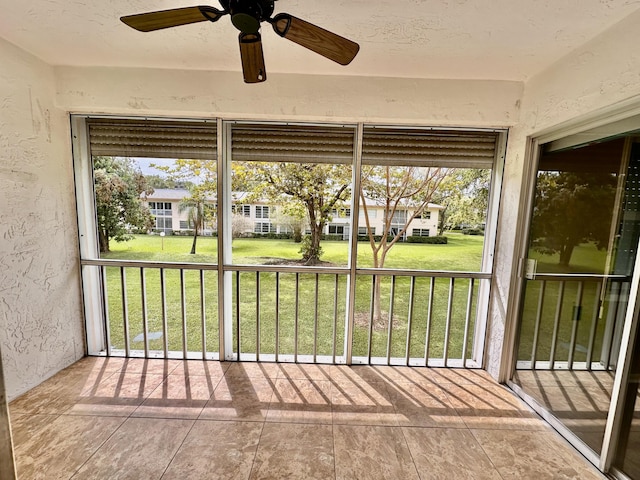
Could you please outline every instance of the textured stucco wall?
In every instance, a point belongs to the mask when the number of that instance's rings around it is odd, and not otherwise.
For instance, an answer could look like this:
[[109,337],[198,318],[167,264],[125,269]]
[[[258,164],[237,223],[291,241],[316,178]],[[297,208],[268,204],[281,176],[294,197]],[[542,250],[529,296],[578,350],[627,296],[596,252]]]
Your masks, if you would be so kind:
[[516,319],[507,317],[506,312],[514,265],[513,255],[517,230],[512,227],[519,224],[519,211],[522,180],[526,166],[525,150],[529,138],[534,138],[541,132],[547,132],[557,126],[581,122],[588,118],[607,115],[616,110],[616,105],[620,104],[640,106],[640,39],[640,10],[587,43],[526,83],[522,104],[521,121],[510,133],[506,164],[498,246],[496,255],[497,261],[489,335],[488,369],[497,379],[502,359],[504,333],[512,328]]
[[52,69],[18,48],[0,39],[0,172],[0,337],[8,398],[14,398],[80,358],[84,352],[84,337],[81,317],[75,210],[68,117],[55,107],[55,77]]
[[58,103],[73,112],[233,118],[238,119],[349,122],[408,123],[438,126],[504,127],[516,124],[523,85],[519,82],[495,81],[431,80],[388,78],[370,78],[349,76],[329,77],[302,75],[271,75],[266,83],[249,85],[244,84],[239,73],[142,69],[57,67],[56,71],[58,82]]

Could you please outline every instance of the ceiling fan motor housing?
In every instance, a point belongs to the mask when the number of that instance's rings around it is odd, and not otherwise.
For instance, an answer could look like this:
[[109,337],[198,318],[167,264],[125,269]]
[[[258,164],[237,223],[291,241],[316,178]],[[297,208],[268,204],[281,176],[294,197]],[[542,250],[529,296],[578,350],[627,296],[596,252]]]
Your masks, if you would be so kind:
[[222,6],[231,16],[231,20],[234,26],[243,33],[256,33],[259,31],[261,22],[270,18],[274,10],[274,0],[219,0]]

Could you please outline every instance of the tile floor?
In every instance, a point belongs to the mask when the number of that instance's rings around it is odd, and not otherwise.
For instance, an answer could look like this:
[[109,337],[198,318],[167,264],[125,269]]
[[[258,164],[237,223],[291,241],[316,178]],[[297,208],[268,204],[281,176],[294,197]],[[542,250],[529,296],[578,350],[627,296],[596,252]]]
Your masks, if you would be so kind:
[[19,479],[312,479],[558,479],[562,478],[593,479],[605,478],[509,391],[480,371],[391,367],[357,367],[283,364],[231,363],[161,360],[85,358],[12,402],[10,408]]
[[[569,371],[563,370],[539,371],[518,370],[513,380],[520,385],[524,391],[561,421],[581,440],[597,453],[601,453],[607,418],[609,411],[614,380],[614,372],[598,371]],[[622,470],[633,478],[640,478],[640,415],[640,394],[635,402],[635,412],[627,441],[627,453],[621,466]]]

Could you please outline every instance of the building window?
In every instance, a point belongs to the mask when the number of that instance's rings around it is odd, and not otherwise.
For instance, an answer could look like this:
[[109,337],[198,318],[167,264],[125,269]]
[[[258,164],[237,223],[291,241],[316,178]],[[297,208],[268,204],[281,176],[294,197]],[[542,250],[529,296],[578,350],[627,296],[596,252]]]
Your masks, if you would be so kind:
[[425,210],[418,216],[418,218],[425,219],[431,219],[431,211]]
[[269,206],[256,206],[256,215],[255,213],[256,218],[269,218]]
[[328,227],[328,233],[331,235],[344,235],[345,229],[344,225],[340,225],[330,224]]
[[154,230],[168,231],[172,231],[172,204],[169,202],[148,202],[150,213],[155,217],[154,226]]
[[430,236],[430,230],[428,229],[413,229],[412,232],[412,236],[422,236],[426,237]]
[[[368,235],[368,231],[366,226],[364,227],[358,227],[358,235],[362,236],[364,235]],[[375,235],[376,227],[371,227],[371,231],[372,235]]]
[[272,224],[269,222],[255,222],[254,227],[254,233],[262,233],[260,234],[269,233],[275,233],[276,231],[276,226]]

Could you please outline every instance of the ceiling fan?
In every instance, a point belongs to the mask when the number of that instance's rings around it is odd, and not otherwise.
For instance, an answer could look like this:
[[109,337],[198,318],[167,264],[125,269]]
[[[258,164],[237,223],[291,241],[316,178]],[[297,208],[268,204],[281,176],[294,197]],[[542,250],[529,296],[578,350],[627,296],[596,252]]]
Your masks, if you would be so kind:
[[322,28],[286,13],[280,13],[272,17],[275,0],[219,0],[223,10],[208,6],[199,6],[179,8],[120,17],[121,21],[130,27],[142,32],[147,32],[205,21],[215,22],[225,15],[230,15],[232,24],[240,31],[239,41],[244,80],[247,83],[264,82],[267,78],[261,41],[260,28],[262,22],[269,22],[277,34],[331,60],[343,65],[349,64],[359,51],[359,45],[354,42]]

